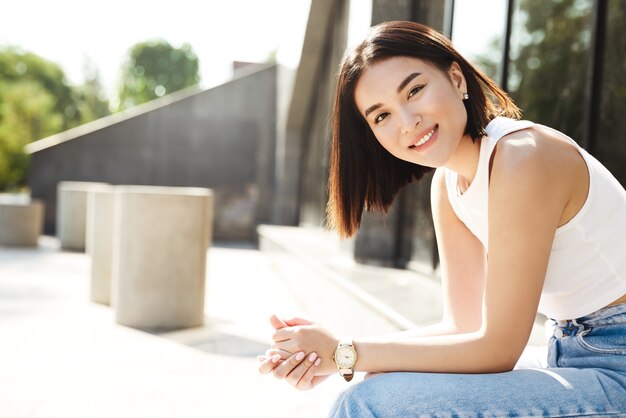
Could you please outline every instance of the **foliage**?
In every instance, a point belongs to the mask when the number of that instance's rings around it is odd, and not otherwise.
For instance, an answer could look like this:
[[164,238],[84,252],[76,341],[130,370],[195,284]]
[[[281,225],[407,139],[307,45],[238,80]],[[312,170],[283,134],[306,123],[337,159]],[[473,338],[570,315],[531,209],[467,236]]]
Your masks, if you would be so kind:
[[513,98],[524,111],[525,118],[548,125],[566,133],[577,140],[583,140],[585,91],[587,80],[591,30],[591,2],[584,0],[522,0],[519,4],[520,12],[513,18],[524,25],[515,24],[512,43],[512,57],[509,87]]
[[107,100],[103,100],[97,74],[88,80],[84,86],[72,87],[67,83],[63,70],[57,65],[33,54],[13,48],[2,48],[0,52],[0,190],[11,190],[20,188],[25,185],[28,160],[23,147],[28,143],[73,127],[109,113]]
[[179,48],[175,48],[165,41],[161,40],[139,43],[130,49],[127,60],[122,67],[121,85],[119,91],[119,109],[122,110],[146,102],[189,86],[199,83],[199,66],[198,59],[190,45],[185,43]]
[[85,79],[84,83],[80,86],[74,88],[74,98],[80,118],[82,124],[93,120],[101,118],[110,114],[109,102],[104,93],[103,87],[100,80],[100,74],[93,62],[87,60],[84,64],[83,72]]

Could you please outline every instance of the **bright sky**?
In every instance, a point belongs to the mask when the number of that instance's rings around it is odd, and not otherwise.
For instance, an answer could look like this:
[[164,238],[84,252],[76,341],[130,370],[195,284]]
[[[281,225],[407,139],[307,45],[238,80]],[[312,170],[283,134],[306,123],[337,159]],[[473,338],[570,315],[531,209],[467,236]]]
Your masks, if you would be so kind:
[[[276,49],[279,63],[294,67],[298,63],[311,0],[178,0],[174,1],[154,0],[110,0],[106,2],[87,2],[83,0],[11,0],[3,4],[0,31],[0,46],[13,45],[33,52],[62,66],[71,84],[78,84],[83,82],[83,68],[86,60],[92,61],[99,70],[106,91],[112,99],[116,90],[120,67],[127,51],[135,43],[158,38],[164,39],[176,47],[187,41],[199,57],[202,85],[206,87],[221,83],[231,76],[232,60],[263,62]],[[489,37],[501,30],[505,0],[456,0],[454,43],[461,52],[470,55],[479,52]],[[352,0],[350,44],[364,37],[371,14],[371,0]]]
[[14,45],[60,64],[72,84],[82,83],[84,61],[89,58],[99,68],[102,80],[110,97],[115,90],[121,64],[128,49],[135,43],[158,38],[164,39],[176,47],[188,41],[199,58],[203,87],[214,85],[229,79],[233,60],[263,62],[280,44],[279,61],[292,66],[297,65],[311,0],[178,0],[174,1],[152,0],[110,0],[106,2],[91,2],[83,0],[14,0],[3,3],[0,30],[0,45]]

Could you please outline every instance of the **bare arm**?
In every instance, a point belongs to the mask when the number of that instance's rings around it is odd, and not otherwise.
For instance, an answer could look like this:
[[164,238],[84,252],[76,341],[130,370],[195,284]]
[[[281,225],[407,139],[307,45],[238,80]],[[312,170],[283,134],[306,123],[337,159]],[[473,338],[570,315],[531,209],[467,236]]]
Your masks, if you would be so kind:
[[431,205],[440,261],[444,311],[443,319],[439,323],[402,332],[371,338],[380,342],[411,338],[464,333],[479,330],[481,323],[481,315],[486,269],[486,259],[483,245],[459,219],[450,204],[447,193],[443,169],[438,169],[433,177],[431,188]]
[[[502,145],[493,165],[489,198],[489,232],[490,250],[482,313],[482,324],[478,330],[457,335],[420,338],[403,341],[374,342],[364,339],[355,342],[359,355],[358,370],[375,371],[390,371],[394,370],[444,372],[494,372],[510,370],[518,359],[528,339],[536,313],[555,231],[569,195],[557,168],[548,164],[545,153],[535,150],[532,141]],[[463,312],[470,312],[455,299],[449,309],[453,318],[459,319]],[[447,294],[454,294],[453,288]],[[447,264],[452,268],[456,263]]]
[[[477,249],[467,235],[446,234],[459,226],[446,217],[446,207],[441,207],[436,216],[441,216],[436,222],[445,265],[446,313],[449,322],[460,330],[459,334],[409,338],[405,339],[389,338],[385,340],[361,338],[355,340],[358,357],[355,370],[373,372],[406,371],[466,373],[500,372],[512,369],[527,342],[536,313],[554,235],[571,190],[558,165],[551,160],[549,153],[535,143],[533,136],[517,142],[501,143],[493,165],[489,197],[489,235],[490,247],[481,313],[482,320],[478,328],[474,310],[480,294],[475,286],[466,287],[468,282],[456,278],[476,274],[484,269],[484,264],[476,266],[478,256],[463,258]],[[303,328],[279,330],[274,336],[277,346],[292,352],[297,347],[315,349],[321,357],[331,358],[337,340],[327,331]],[[334,371],[331,367],[320,372],[330,373]]]

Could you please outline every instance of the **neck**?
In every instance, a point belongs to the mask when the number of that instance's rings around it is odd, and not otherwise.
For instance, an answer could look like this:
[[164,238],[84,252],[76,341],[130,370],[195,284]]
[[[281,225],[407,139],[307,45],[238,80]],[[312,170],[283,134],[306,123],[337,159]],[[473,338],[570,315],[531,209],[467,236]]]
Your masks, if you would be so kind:
[[472,141],[470,135],[465,135],[459,142],[455,151],[449,160],[446,162],[445,167],[455,172],[460,176],[462,180],[466,181],[468,186],[473,180],[477,169],[480,153],[480,139],[475,142]]

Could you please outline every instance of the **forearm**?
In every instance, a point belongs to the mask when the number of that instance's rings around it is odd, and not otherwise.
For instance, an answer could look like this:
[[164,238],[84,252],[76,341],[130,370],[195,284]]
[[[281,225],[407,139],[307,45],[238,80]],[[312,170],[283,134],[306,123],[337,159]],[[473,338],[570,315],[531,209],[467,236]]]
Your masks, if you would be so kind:
[[379,339],[361,338],[355,338],[354,343],[358,356],[355,367],[356,371],[377,372],[392,372],[396,371],[415,372],[460,373],[485,373],[500,372],[510,370],[515,363],[514,354],[509,354],[504,345],[489,339],[480,332],[473,333],[405,339],[395,339],[388,338],[386,342]]
[[385,342],[416,338],[419,337],[423,337],[447,335],[458,334],[464,332],[450,322],[442,322],[422,327],[409,329],[404,331],[377,336],[369,337],[367,341],[378,342]]

